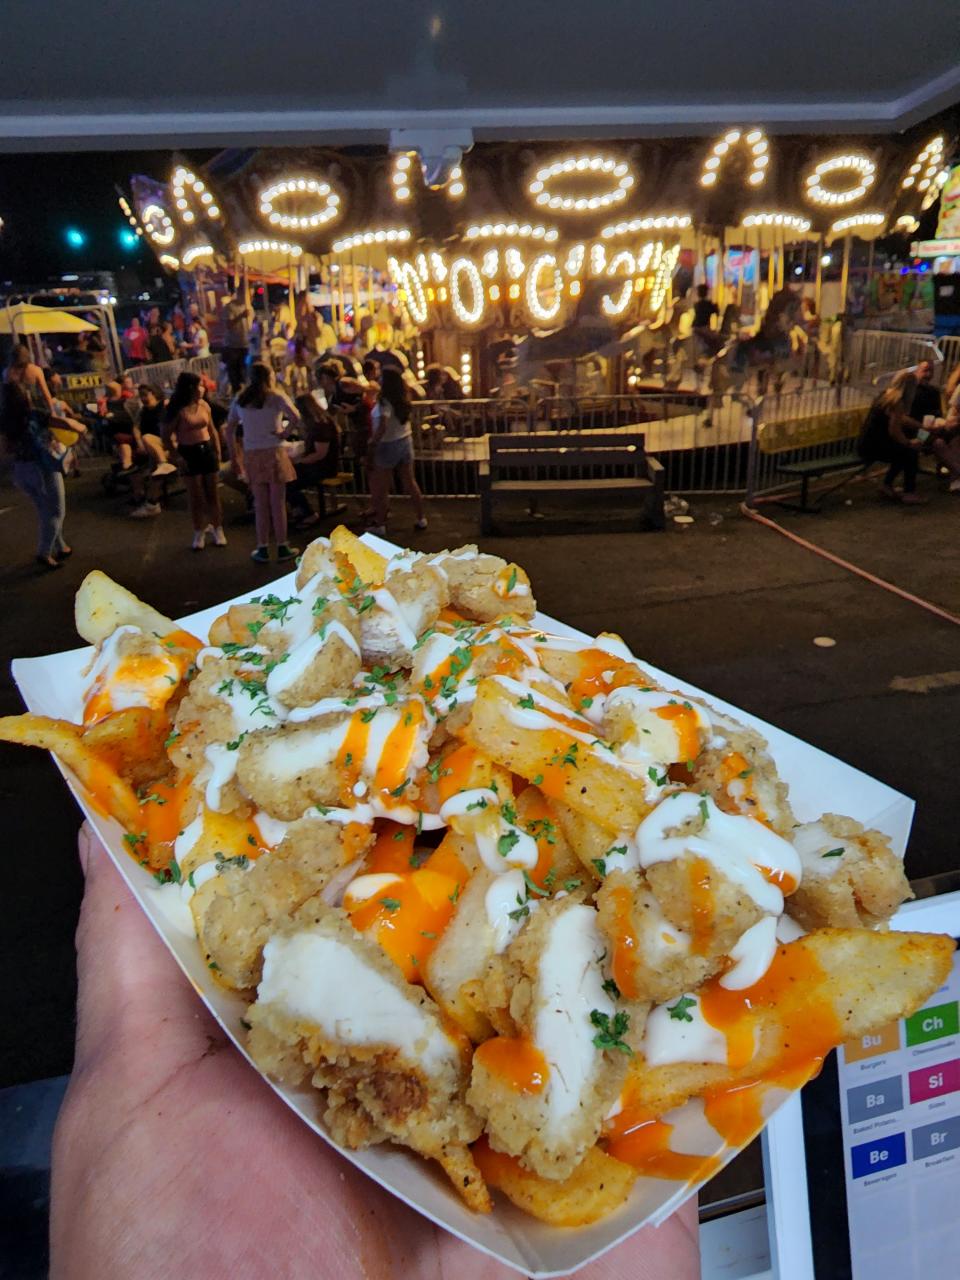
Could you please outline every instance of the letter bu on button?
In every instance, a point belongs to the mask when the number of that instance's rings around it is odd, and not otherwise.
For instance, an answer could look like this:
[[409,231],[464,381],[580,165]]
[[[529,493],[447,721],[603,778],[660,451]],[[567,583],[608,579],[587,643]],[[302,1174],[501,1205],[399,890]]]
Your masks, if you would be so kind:
[[844,1044],[844,1061],[849,1064],[868,1058],[899,1050],[900,1046],[899,1023],[893,1022],[872,1033]]

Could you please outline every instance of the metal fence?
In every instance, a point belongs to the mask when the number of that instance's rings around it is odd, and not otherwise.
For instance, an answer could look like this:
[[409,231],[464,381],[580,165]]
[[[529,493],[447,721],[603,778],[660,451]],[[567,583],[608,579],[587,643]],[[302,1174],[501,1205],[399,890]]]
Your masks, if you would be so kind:
[[937,341],[932,335],[904,332],[859,329],[848,331],[845,336],[843,357],[844,381],[859,385],[873,384],[882,376],[913,365],[924,359],[930,359],[934,361],[935,379],[939,381],[944,363],[943,343],[948,340]]
[[799,463],[825,463],[839,470],[838,464],[844,460],[852,469],[859,465],[857,445],[863,420],[874,395],[873,388],[837,385],[833,387],[820,387],[761,397],[755,402],[746,488],[746,502],[759,495],[781,492],[797,486],[797,475],[783,474],[782,467]]

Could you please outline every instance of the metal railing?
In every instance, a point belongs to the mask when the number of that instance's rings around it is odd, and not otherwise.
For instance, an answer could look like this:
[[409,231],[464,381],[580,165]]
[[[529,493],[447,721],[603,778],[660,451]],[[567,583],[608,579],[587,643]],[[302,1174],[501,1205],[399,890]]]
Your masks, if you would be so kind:
[[944,363],[943,341],[939,343],[932,335],[904,332],[860,329],[847,331],[845,335],[843,358],[843,375],[846,382],[861,385],[874,383],[882,376],[913,365],[924,359],[934,360],[935,380],[939,381]]
[[863,420],[875,394],[874,388],[837,385],[763,396],[754,405],[745,501],[749,504],[756,496],[786,491],[797,486],[797,477],[783,474],[782,468],[798,462],[835,464],[847,459],[852,470],[859,465],[857,445]]

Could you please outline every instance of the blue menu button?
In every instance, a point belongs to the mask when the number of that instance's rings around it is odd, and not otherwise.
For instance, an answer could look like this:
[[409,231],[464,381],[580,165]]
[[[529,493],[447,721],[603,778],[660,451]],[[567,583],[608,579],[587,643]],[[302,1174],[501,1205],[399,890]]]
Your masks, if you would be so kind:
[[852,1175],[854,1179],[880,1173],[906,1163],[907,1158],[906,1151],[905,1134],[901,1132],[873,1141],[851,1147]]

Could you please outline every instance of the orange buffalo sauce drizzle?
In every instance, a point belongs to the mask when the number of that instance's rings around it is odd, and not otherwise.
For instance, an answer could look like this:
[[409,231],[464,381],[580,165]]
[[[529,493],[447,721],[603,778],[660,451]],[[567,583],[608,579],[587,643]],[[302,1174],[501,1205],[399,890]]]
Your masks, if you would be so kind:
[[[542,887],[545,879],[553,866],[555,859],[555,846],[551,845],[548,837],[556,827],[554,811],[547,799],[540,791],[534,788],[527,788],[523,805],[522,816],[518,819],[519,825],[526,828],[534,824],[538,824],[531,833],[535,839],[538,851],[538,860],[530,875],[534,882]],[[526,783],[522,781],[521,786],[526,787]]]
[[549,1078],[549,1066],[545,1057],[538,1047],[527,1038],[496,1036],[480,1044],[474,1054],[474,1062],[481,1065],[502,1084],[513,1091],[524,1094],[534,1094],[542,1092]]
[[671,702],[654,709],[656,715],[665,721],[671,722],[678,740],[678,758],[680,762],[693,761],[700,754],[700,741],[698,720],[696,712],[692,707],[688,707],[679,702]]
[[[120,660],[113,672],[105,675],[86,704],[84,711],[84,724],[89,726],[114,711],[112,692],[116,685],[137,686],[142,684],[147,696],[147,686],[163,680],[172,665],[181,681],[202,644],[197,638],[184,631],[177,629],[160,638],[159,643],[164,646],[164,653],[132,655]],[[149,705],[155,709],[164,706],[174,691],[176,685],[166,684],[159,697],[154,692],[150,692]]]
[[583,698],[607,692],[615,688],[631,685],[649,687],[649,678],[634,665],[599,649],[586,649],[576,654],[581,668],[570,684],[569,691],[574,705],[580,705]]
[[[380,801],[386,805],[408,803],[401,793],[398,797],[390,794],[403,786],[411,776],[411,765],[424,715],[420,702],[411,702],[402,707],[398,720],[385,739],[381,754],[375,765],[371,785],[374,790],[381,792]],[[365,718],[365,712],[355,711],[351,717],[336,758],[336,764],[340,777],[340,795],[342,804],[350,808],[356,799],[353,789],[360,777],[367,752],[374,717]]]
[[618,885],[610,890],[609,896],[613,911],[613,948],[611,960],[611,970],[613,978],[622,995],[628,999],[636,999],[638,992],[636,972],[638,942],[632,921],[632,893],[629,885]]
[[750,816],[763,823],[769,825],[767,816],[757,797],[753,779],[753,770],[748,760],[739,752],[731,752],[723,758],[720,764],[721,781],[730,798],[736,803],[736,798],[730,794],[730,785],[735,781],[739,781],[742,785],[744,797],[750,801]]
[[192,787],[192,779],[185,775],[178,783],[160,782],[151,785],[148,795],[157,798],[145,800],[141,808],[143,823],[142,830],[146,832],[148,849],[147,859],[152,869],[158,869],[168,864],[178,835],[185,825],[183,819],[183,807]]
[[523,1169],[518,1159],[505,1153],[495,1151],[490,1145],[488,1138],[484,1134],[469,1149],[485,1181],[495,1188],[504,1186],[504,1182]]
[[373,937],[403,973],[407,981],[419,982],[423,964],[436,945],[454,912],[459,893],[468,880],[468,872],[446,841],[421,859],[414,857],[414,831],[412,827],[386,821],[380,823],[377,839],[364,865],[364,874],[393,874],[399,878],[373,897],[352,903],[348,891],[343,903],[356,929]]
[[[704,1115],[729,1147],[742,1147],[764,1126],[763,1098],[772,1085],[795,1090],[818,1072],[826,1053],[843,1039],[842,1028],[826,993],[826,977],[811,951],[800,941],[779,948],[765,976],[752,987],[741,991],[725,990],[715,978],[699,989],[701,1011],[708,1022],[726,1035],[730,1070],[743,1070],[754,1056],[757,1010],[776,1008],[782,1049],[764,1068],[761,1076],[745,1077],[704,1091]],[[719,1164],[718,1157],[682,1156],[668,1149],[672,1125],[653,1117],[636,1099],[632,1079],[627,1079],[622,1110],[606,1124],[606,1143],[609,1154],[634,1166],[645,1175],[693,1182],[712,1175]]]
[[708,860],[694,855],[688,863],[688,885],[692,914],[691,949],[694,954],[704,954],[712,941],[715,906],[711,877],[712,869]]
[[488,787],[491,779],[490,761],[469,744],[462,744],[446,754],[442,759],[437,784],[437,796],[441,805],[461,791],[483,787]]

